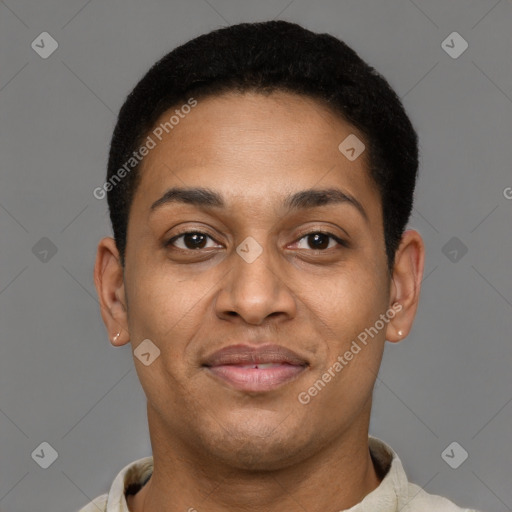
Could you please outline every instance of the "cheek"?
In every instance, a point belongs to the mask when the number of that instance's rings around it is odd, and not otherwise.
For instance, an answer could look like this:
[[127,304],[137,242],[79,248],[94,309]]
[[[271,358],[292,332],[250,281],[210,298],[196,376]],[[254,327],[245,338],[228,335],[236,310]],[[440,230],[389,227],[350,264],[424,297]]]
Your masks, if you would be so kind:
[[149,339],[159,350],[158,355],[150,365],[141,364],[138,360],[134,361],[138,377],[150,403],[163,414],[168,409],[184,407],[183,399],[190,396],[190,389],[186,388],[187,372],[193,360],[188,354],[187,348],[189,341],[197,331],[200,320],[203,316],[200,311],[201,303],[197,294],[189,292],[188,287],[194,283],[179,283],[179,278],[167,276],[163,273],[153,270],[145,275],[139,274],[137,278],[130,281],[132,285],[129,291],[129,327],[133,351],[142,340]]
[[180,285],[179,280],[165,273],[153,265],[148,265],[138,273],[136,266],[128,279],[130,285],[127,289],[129,310],[129,326],[132,339],[151,339],[161,350],[165,348],[167,340],[176,336],[175,331],[181,328],[181,319],[185,318],[187,313],[193,306],[194,298],[197,302],[194,294],[182,289],[184,285]]
[[202,336],[205,320],[208,316],[207,308],[212,299],[211,295],[214,291],[213,284],[210,279],[185,280],[175,272],[172,273],[167,269],[153,265],[146,267],[152,271],[138,274],[136,279],[132,274],[130,289],[126,291],[129,295],[129,325],[131,341],[135,346],[145,339],[149,339],[159,348],[161,355],[161,362],[165,362],[166,371],[173,373],[178,378],[186,378],[183,372],[187,372],[196,365],[193,340]]
[[313,285],[303,292],[303,297],[307,299],[306,304],[313,316],[317,318],[320,331],[330,340],[330,353],[344,351],[346,346],[363,331],[375,323],[379,316],[387,308],[387,295],[385,282],[378,275],[369,273],[367,269],[353,267],[330,277],[316,281]]
[[387,309],[386,283],[381,275],[369,273],[367,268],[352,267],[350,271],[340,273],[334,278],[317,281],[315,287],[310,288],[308,306],[316,326],[318,345],[323,347],[323,355],[318,359],[316,368],[312,368],[311,376],[304,391],[311,399],[310,408],[324,409],[323,414],[332,415],[333,422],[341,411],[354,411],[365,402],[365,398],[370,396],[380,363],[384,344],[385,328],[376,332],[371,329]]

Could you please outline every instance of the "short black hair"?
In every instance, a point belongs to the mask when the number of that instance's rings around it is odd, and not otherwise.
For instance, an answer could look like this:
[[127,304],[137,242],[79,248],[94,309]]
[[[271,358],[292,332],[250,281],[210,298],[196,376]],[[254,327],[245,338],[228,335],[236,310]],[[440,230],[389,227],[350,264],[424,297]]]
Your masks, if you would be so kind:
[[[284,91],[309,96],[327,105],[362,134],[370,174],[381,196],[385,246],[389,271],[393,268],[395,253],[411,213],[418,166],[418,137],[398,97],[385,79],[342,41],[331,35],[314,33],[295,23],[278,20],[265,22],[236,24],[201,35],[176,48],[153,65],[128,96],[120,110],[111,141],[106,182],[114,183],[115,175],[130,159],[153,127],[158,118],[170,108],[185,103],[191,98],[203,98],[229,92],[262,92]],[[130,206],[140,179],[139,164],[134,166],[108,190],[108,203],[115,241],[124,267]]]

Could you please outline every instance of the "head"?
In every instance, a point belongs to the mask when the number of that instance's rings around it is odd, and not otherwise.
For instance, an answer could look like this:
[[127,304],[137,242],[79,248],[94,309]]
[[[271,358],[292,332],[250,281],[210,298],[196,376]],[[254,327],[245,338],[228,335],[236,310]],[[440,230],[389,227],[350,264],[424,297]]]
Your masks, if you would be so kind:
[[[192,450],[247,469],[281,467],[318,452],[341,436],[367,429],[373,388],[386,340],[397,341],[409,332],[417,307],[424,255],[421,237],[413,230],[404,231],[411,212],[418,165],[417,135],[390,84],[344,43],[328,34],[315,34],[295,24],[277,21],[231,26],[193,39],[159,60],[135,87],[122,106],[112,138],[107,177],[108,204],[115,238],[101,240],[94,274],[104,320],[116,346],[131,342],[134,349],[148,339],[152,361],[148,366],[135,357],[135,365],[148,400],[150,426]],[[232,345],[259,347],[274,344],[293,351],[301,362],[297,375],[270,389],[240,389],[211,371],[208,363],[216,351]]]

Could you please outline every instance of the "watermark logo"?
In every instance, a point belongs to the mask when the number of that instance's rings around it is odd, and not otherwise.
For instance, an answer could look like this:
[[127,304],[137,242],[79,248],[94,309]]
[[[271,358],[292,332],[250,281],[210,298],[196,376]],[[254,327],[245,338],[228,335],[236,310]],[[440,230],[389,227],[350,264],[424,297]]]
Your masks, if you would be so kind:
[[32,248],[32,252],[41,262],[45,263],[49,261],[57,252],[57,248],[53,242],[47,237],[42,237]]
[[365,151],[365,146],[363,142],[354,134],[350,134],[339,144],[338,148],[341,153],[350,161],[354,161]]
[[443,254],[453,263],[458,262],[468,251],[467,247],[460,239],[456,237],[452,237],[441,249]]
[[148,366],[154,362],[160,355],[161,351],[150,339],[145,339],[138,345],[134,351],[134,355],[146,366]]
[[58,452],[47,442],[43,442],[32,452],[31,457],[41,468],[46,469],[52,465],[58,457]]
[[47,59],[57,50],[58,46],[58,42],[47,32],[42,32],[33,40],[31,44],[31,48],[43,59]]
[[459,33],[454,31],[455,32],[450,33],[447,37],[441,44],[442,49],[453,59],[456,59],[461,56],[468,47],[468,43]]
[[263,250],[261,246],[254,238],[249,236],[245,239],[237,246],[236,251],[247,263],[252,263],[262,254]]
[[468,457],[468,453],[458,442],[454,441],[449,445],[443,451],[441,455],[442,459],[453,469],[457,469]]

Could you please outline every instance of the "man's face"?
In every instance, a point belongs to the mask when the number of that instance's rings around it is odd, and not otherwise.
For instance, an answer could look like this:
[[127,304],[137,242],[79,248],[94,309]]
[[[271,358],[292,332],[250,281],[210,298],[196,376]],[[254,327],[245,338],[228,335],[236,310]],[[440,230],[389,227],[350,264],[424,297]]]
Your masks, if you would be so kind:
[[[160,354],[148,367],[135,359],[136,368],[148,400],[148,414],[153,435],[162,435],[204,457],[211,455],[237,468],[283,468],[318,452],[352,430],[365,428],[387,329],[383,328],[372,338],[337,372],[332,365],[351,348],[352,341],[389,309],[390,280],[387,271],[380,197],[368,173],[365,153],[351,162],[338,148],[342,140],[358,131],[312,99],[281,92],[266,96],[254,93],[241,95],[229,94],[202,100],[147,154],[141,169],[141,180],[130,210],[124,280],[130,338],[134,350],[146,338],[159,348]],[[223,206],[163,200],[152,207],[171,188],[202,187],[222,198]],[[363,212],[352,201],[287,205],[286,198],[299,192],[334,188],[359,202]],[[295,360],[274,347],[259,353],[259,363],[272,362],[269,367],[250,368],[251,349],[259,349],[275,344],[295,353]],[[315,392],[307,392],[331,368],[332,378]],[[234,346],[224,357],[214,355],[218,350]],[[167,113],[156,124],[169,119],[173,112]]]

